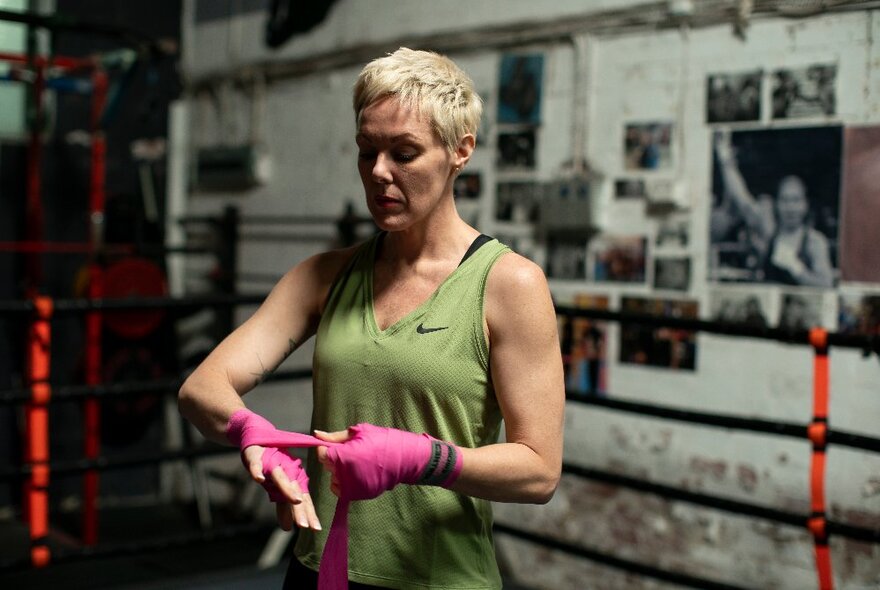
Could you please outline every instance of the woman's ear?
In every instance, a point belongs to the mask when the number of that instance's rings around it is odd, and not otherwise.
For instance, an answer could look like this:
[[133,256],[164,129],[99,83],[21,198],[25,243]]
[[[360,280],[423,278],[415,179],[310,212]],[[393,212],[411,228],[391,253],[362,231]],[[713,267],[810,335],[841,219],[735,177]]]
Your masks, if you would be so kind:
[[459,141],[453,154],[453,166],[460,171],[468,162],[475,148],[475,138],[473,134],[467,133]]

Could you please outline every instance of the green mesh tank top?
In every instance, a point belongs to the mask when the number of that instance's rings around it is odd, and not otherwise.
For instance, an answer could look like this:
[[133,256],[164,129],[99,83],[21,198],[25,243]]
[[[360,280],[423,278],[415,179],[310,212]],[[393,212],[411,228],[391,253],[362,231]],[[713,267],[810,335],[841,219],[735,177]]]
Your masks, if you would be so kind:
[[[464,447],[477,447],[497,442],[502,417],[490,379],[488,349],[483,330],[483,303],[487,276],[496,259],[511,250],[494,239],[482,245],[459,265],[421,306],[385,330],[379,330],[373,315],[373,264],[381,234],[360,247],[332,289],[317,331],[313,364],[314,406],[312,428],[333,432],[361,422],[428,434]],[[355,582],[391,588],[501,589],[492,536],[491,503],[437,487],[401,485],[375,499],[351,503],[349,518],[349,578]],[[310,489],[324,531],[301,530],[294,552],[305,565],[317,570],[337,500],[329,490],[330,477],[310,451],[308,462]]]

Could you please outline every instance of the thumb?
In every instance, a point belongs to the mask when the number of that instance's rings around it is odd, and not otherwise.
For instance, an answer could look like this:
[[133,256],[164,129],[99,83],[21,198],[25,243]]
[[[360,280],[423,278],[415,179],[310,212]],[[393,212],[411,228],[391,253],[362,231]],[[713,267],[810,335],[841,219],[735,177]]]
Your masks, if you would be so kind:
[[337,443],[342,443],[350,439],[351,437],[349,430],[330,432],[326,432],[319,430],[314,430],[315,437],[323,441]]
[[266,448],[256,445],[247,446],[243,453],[248,472],[255,481],[262,484],[265,480],[265,477],[262,472],[262,455]]

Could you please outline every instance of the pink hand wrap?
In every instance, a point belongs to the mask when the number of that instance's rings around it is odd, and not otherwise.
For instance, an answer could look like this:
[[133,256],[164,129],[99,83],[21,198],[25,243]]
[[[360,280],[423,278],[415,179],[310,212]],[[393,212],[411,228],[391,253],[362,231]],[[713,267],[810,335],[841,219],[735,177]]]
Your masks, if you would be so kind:
[[261,457],[263,474],[265,479],[262,484],[268,493],[270,500],[274,502],[286,502],[286,498],[276,486],[270,475],[274,468],[280,466],[289,480],[297,482],[302,493],[308,493],[308,485],[309,479],[299,459],[293,458],[278,447],[298,447],[331,446],[336,443],[325,442],[308,435],[279,430],[270,422],[261,416],[246,409],[242,409],[235,412],[230,418],[227,424],[227,439],[242,450],[251,445],[258,445],[266,447]]
[[340,485],[341,497],[350,501],[372,499],[401,483],[417,485],[439,485],[447,488],[457,479],[462,467],[461,452],[453,445],[436,440],[426,434],[419,434],[363,423],[349,428],[350,439],[343,444],[328,449],[328,459],[333,466]]
[[439,441],[426,434],[418,434],[363,423],[349,428],[350,439],[343,443],[326,442],[308,435],[277,430],[269,421],[246,409],[240,409],[231,416],[227,425],[227,438],[242,449],[255,444],[268,447],[262,455],[262,469],[267,478],[263,485],[274,502],[286,500],[268,478],[273,468],[280,465],[290,479],[298,482],[302,491],[306,494],[308,480],[299,460],[290,457],[277,447],[328,447],[327,457],[340,485],[340,496],[321,562],[319,573],[319,590],[345,590],[348,586],[348,507],[350,501],[372,499],[401,483],[449,487],[457,480],[462,468],[462,453],[454,445]]

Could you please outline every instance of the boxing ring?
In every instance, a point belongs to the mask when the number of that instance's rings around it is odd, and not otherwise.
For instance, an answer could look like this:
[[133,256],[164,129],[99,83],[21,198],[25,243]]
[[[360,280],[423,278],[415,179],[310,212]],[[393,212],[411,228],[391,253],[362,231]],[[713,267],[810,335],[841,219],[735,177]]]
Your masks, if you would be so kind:
[[[0,60],[16,64],[7,80],[28,83],[33,108],[28,143],[26,187],[26,225],[23,241],[0,242],[0,252],[23,256],[26,286],[23,299],[0,301],[0,319],[21,325],[24,350],[23,387],[0,391],[0,406],[17,409],[24,416],[22,464],[0,468],[0,483],[21,488],[21,517],[24,533],[20,552],[0,556],[0,573],[49,569],[58,564],[146,553],[252,533],[273,535],[274,523],[261,521],[217,527],[204,518],[193,522],[192,530],[159,538],[140,538],[134,533],[126,543],[103,543],[100,538],[100,473],[141,465],[187,464],[200,514],[210,513],[209,500],[196,483],[199,461],[213,457],[238,455],[238,449],[206,443],[192,443],[110,457],[102,453],[100,402],[153,394],[172,402],[183,380],[182,375],[143,380],[107,381],[102,370],[108,360],[101,334],[117,313],[144,314],[159,312],[172,321],[194,310],[216,309],[223,330],[231,329],[236,307],[258,305],[266,295],[236,293],[236,280],[272,281],[278,278],[237,273],[236,245],[240,237],[239,225],[271,226],[281,224],[335,225],[341,242],[353,242],[357,226],[369,222],[348,211],[341,217],[280,217],[242,218],[229,209],[222,218],[208,217],[176,220],[187,226],[204,225],[221,228],[224,249],[220,252],[202,247],[155,247],[148,254],[216,254],[220,273],[215,279],[221,293],[188,297],[148,296],[108,297],[105,257],[144,255],[144,245],[104,243],[106,145],[102,124],[108,101],[108,77],[99,60],[0,53]],[[880,354],[880,337],[829,332],[819,328],[797,331],[698,320],[559,306],[556,312],[563,317],[692,331],[729,337],[765,340],[801,349],[813,359],[810,420],[804,424],[698,411],[567,392],[567,403],[671,422],[694,424],[727,432],[739,431],[806,441],[810,446],[809,472],[805,474],[811,506],[808,513],[791,512],[565,462],[562,472],[575,478],[807,531],[812,538],[817,586],[822,590],[835,589],[829,538],[840,537],[874,545],[880,544],[880,529],[858,526],[828,518],[826,453],[832,445],[880,454],[880,438],[829,427],[830,372],[829,350],[856,349],[868,356]],[[49,89],[88,95],[91,101],[88,242],[54,242],[44,239],[40,175],[43,94]],[[496,523],[496,533],[622,571],[690,588],[739,590],[743,587],[663,568],[506,524]],[[43,275],[40,256],[75,254],[88,256],[86,297],[54,298],[42,293]],[[51,371],[58,320],[75,318],[84,325],[83,351],[85,361],[81,384],[60,383]],[[81,479],[81,537],[62,541],[52,534],[50,483],[61,478]],[[79,403],[83,411],[83,444],[81,458],[58,460],[51,456],[52,429],[49,419],[51,406]],[[260,241],[323,240],[327,233],[293,235],[277,231],[249,236]],[[309,367],[275,372],[271,381],[303,381],[312,378]]]
[[[29,323],[27,372],[29,387],[0,392],[0,405],[24,405],[27,418],[25,466],[0,471],[0,481],[24,484],[27,502],[23,515],[29,534],[30,547],[26,555],[0,561],[0,571],[50,567],[56,563],[157,550],[254,531],[271,531],[271,525],[262,522],[228,527],[215,527],[160,539],[106,546],[84,537],[78,547],[51,548],[48,488],[51,478],[75,477],[138,465],[177,462],[193,463],[200,459],[220,455],[236,455],[237,449],[209,444],[165,449],[113,459],[87,455],[78,460],[52,461],[48,451],[51,432],[47,420],[48,405],[129,396],[152,392],[174,397],[182,379],[53,386],[48,370],[52,344],[52,321],[66,315],[109,314],[122,311],[162,309],[171,314],[205,306],[228,307],[259,304],[264,295],[229,295],[186,298],[57,299],[37,296],[28,301],[0,301],[0,317],[26,318]],[[689,330],[740,338],[763,339],[809,349],[813,359],[812,419],[806,424],[771,421],[749,417],[699,412],[569,392],[567,398],[569,404],[584,404],[616,412],[727,430],[737,430],[809,441],[812,448],[809,474],[810,513],[800,514],[683,489],[646,480],[566,463],[562,469],[567,475],[724,512],[807,530],[813,539],[818,588],[834,589],[832,561],[828,543],[832,535],[872,544],[880,544],[880,530],[835,521],[827,517],[825,459],[827,448],[833,445],[880,453],[880,438],[829,428],[829,349],[834,348],[855,348],[870,356],[880,351],[880,339],[874,336],[831,333],[818,328],[803,332],[715,322],[558,306],[557,313],[567,317]],[[496,532],[613,568],[686,587],[716,589],[733,589],[741,587],[664,569],[541,535],[525,529],[498,523]],[[276,372],[274,380],[309,379],[309,368]],[[83,517],[94,520],[84,531],[98,530],[98,511],[83,511]]]

